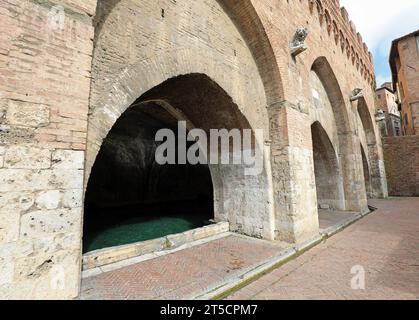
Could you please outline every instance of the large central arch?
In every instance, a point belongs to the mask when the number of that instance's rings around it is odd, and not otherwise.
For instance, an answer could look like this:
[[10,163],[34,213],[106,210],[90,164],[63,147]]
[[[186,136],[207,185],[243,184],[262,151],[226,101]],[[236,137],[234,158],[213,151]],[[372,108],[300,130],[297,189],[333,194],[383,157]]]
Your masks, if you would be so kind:
[[[269,137],[269,123],[266,106],[281,98],[282,88],[273,53],[257,15],[249,1],[243,9],[220,1],[209,4],[198,0],[186,2],[168,2],[163,12],[159,3],[120,1],[100,2],[95,20],[96,27],[86,159],[85,182],[89,181],[90,172],[104,140],[116,122],[130,106],[142,104],[148,101],[158,101],[173,107],[174,112],[187,117],[194,126],[205,128],[245,128],[262,129]],[[264,173],[257,177],[243,177],[242,168],[211,168],[215,194],[216,219],[230,222],[232,230],[257,237],[273,239],[273,202],[270,188],[269,161],[265,161]],[[209,25],[207,29],[197,33],[192,21],[179,18],[183,13],[192,11],[200,18],[200,23]],[[243,17],[251,20],[261,36],[256,42],[248,27],[241,30]],[[274,76],[260,72],[262,63],[270,60]],[[219,111],[229,109],[227,114]],[[264,146],[261,139],[257,145]],[[121,16],[125,17],[124,21],[119,20]],[[191,98],[195,89],[197,94]]]
[[[245,220],[263,221],[263,208],[257,198],[263,197],[262,192],[269,188],[266,176],[245,176],[245,164],[209,164],[212,180],[205,172],[205,167],[201,165],[172,165],[160,166],[155,161],[157,142],[153,140],[158,129],[170,129],[176,133],[178,129],[178,121],[185,121],[188,128],[199,128],[204,130],[209,138],[211,129],[242,130],[251,130],[250,124],[226,92],[207,76],[202,74],[188,74],[169,79],[140,96],[120,117],[106,138],[92,171],[88,184],[85,210],[85,238],[89,238],[90,231],[98,233],[98,237],[106,237],[104,230],[96,228],[98,224],[108,221],[113,224],[143,221],[138,219],[144,214],[148,220],[159,219],[163,222],[165,217],[177,217],[175,212],[180,210],[183,218],[187,213],[192,224],[194,220],[194,211],[196,216],[209,214],[206,219],[215,218],[216,221],[229,221],[241,231],[256,236],[263,236],[259,231],[263,225],[247,224]],[[202,196],[213,201],[214,210],[213,217],[207,212],[208,206]],[[175,230],[162,225],[163,233],[166,229]],[[127,209],[135,214],[126,214]],[[136,235],[139,239],[143,239],[143,235]],[[137,229],[143,230],[141,226]]]
[[161,101],[136,104],[127,109],[117,121],[104,141],[95,162],[87,185],[84,209],[84,229],[83,250],[86,252],[160,238],[172,234],[176,234],[211,224],[214,217],[214,191],[210,170],[206,164],[160,164],[156,162],[155,155],[160,144],[156,139],[157,131],[169,129],[173,132],[175,139],[178,139],[177,128],[177,119],[160,106]]

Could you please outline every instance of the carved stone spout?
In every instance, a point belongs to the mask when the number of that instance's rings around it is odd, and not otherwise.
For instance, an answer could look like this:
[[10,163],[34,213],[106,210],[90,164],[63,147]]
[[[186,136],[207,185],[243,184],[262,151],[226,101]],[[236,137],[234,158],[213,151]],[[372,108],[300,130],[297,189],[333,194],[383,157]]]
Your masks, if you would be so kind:
[[363,90],[364,89],[356,88],[351,92],[350,99],[351,102],[356,101],[361,98],[364,97]]
[[305,41],[309,33],[307,28],[303,27],[299,27],[296,31],[293,38],[291,42],[291,53],[294,57],[307,50],[308,49],[305,43]]

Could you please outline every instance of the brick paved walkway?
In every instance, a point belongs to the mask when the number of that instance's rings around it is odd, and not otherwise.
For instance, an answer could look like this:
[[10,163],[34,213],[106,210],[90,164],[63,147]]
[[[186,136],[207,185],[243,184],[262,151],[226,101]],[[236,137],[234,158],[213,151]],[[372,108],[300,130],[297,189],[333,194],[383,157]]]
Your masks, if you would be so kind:
[[344,220],[348,219],[356,215],[356,212],[333,211],[325,210],[319,210],[319,223],[320,231],[324,231],[338,224]]
[[[278,299],[419,299],[419,198],[402,198],[387,200],[373,200],[370,204],[378,208],[378,211],[366,217],[320,245],[294,260],[252,283],[229,297],[229,299],[267,299],[271,300]],[[351,270],[354,265],[364,266],[366,274],[366,290],[352,290],[350,285],[352,277]]]
[[96,276],[87,278],[82,281],[81,299],[117,300],[140,299],[188,299],[206,291],[207,289],[223,283],[234,276],[254,267],[254,266],[279,254],[285,248],[278,244],[236,236],[229,236],[211,242],[184,250]]

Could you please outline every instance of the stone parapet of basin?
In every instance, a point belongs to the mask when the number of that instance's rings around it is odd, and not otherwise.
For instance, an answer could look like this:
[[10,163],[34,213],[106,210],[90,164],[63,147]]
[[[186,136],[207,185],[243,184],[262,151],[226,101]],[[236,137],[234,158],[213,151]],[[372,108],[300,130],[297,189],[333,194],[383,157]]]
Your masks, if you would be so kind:
[[95,268],[104,266],[125,260],[157,252],[161,252],[167,250],[172,250],[191,242],[224,233],[229,232],[230,227],[228,222],[222,222],[173,235],[169,235],[164,237],[152,240],[139,242],[132,244],[125,245],[97,250],[88,253],[83,256],[83,270],[89,270]]

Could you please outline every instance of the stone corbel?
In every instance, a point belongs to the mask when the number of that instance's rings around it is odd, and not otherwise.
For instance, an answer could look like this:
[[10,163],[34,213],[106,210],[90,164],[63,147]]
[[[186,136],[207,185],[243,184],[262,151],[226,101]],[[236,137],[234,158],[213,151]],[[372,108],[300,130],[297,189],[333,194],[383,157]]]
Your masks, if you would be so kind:
[[382,121],[385,120],[385,113],[382,109],[378,109],[376,114],[375,115],[375,119],[377,123]]
[[308,49],[306,45],[305,46],[305,41],[308,35],[308,29],[304,27],[299,27],[296,31],[290,45],[291,50],[291,54],[294,58],[295,57]]
[[265,140],[264,143],[265,146],[270,147],[271,147],[271,146],[273,142],[272,140]]
[[351,93],[350,97],[350,101],[353,102],[359,100],[360,98],[364,97],[363,90],[359,88],[355,88]]

